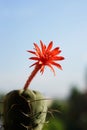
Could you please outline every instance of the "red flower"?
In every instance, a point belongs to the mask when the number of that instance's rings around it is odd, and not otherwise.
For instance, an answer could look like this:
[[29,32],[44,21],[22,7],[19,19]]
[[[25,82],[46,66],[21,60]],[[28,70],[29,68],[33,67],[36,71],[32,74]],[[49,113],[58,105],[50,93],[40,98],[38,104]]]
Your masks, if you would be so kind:
[[28,50],[28,52],[33,54],[35,55],[34,57],[30,57],[29,59],[37,61],[35,63],[30,66],[31,68],[31,66],[35,66],[35,67],[31,74],[28,78],[28,79],[25,84],[24,87],[24,89],[27,89],[32,80],[38,71],[41,70],[39,71],[43,74],[45,66],[46,66],[50,67],[54,74],[55,74],[55,69],[54,71],[53,65],[59,68],[60,69],[62,69],[61,65],[55,62],[56,61],[64,60],[64,57],[58,55],[61,53],[61,49],[60,51],[59,47],[57,47],[53,49],[52,50],[53,42],[51,41],[48,46],[45,45],[45,43],[44,45],[42,41],[40,41],[41,48],[39,48],[39,46],[35,43],[34,42],[35,51],[32,51]]
[[35,51],[27,51],[35,55],[35,57],[30,57],[29,59],[37,61],[35,63],[30,66],[39,65],[41,65],[40,72],[42,72],[43,74],[45,66],[47,66],[51,68],[51,69],[54,73],[55,74],[54,68],[51,66],[53,65],[57,67],[62,70],[62,69],[61,65],[55,62],[56,61],[64,60],[64,57],[58,55],[61,53],[61,49],[60,51],[59,47],[57,47],[53,49],[52,50],[53,44],[52,40],[47,47],[46,47],[45,43],[44,45],[42,41],[40,41],[41,49],[40,49],[36,43],[34,43]]

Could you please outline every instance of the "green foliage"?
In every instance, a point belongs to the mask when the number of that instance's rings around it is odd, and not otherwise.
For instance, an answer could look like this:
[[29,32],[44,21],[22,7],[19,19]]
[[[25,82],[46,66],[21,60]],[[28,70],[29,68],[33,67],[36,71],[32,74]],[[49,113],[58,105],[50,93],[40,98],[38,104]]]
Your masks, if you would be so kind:
[[66,101],[54,100],[52,104],[49,109],[49,110],[51,114],[47,114],[47,120],[49,123],[44,125],[44,126],[43,130],[54,130],[52,129],[59,130],[65,130],[65,124],[64,119],[66,118],[64,118],[66,106]]
[[66,123],[66,130],[87,130],[87,93],[82,93],[80,92],[74,88],[73,90],[72,88],[71,94],[68,101],[68,110],[66,114],[67,116],[66,120],[67,118]]
[[45,124],[44,128],[42,129],[45,130],[54,130],[52,129],[57,130],[64,130],[64,125],[62,121],[62,120],[54,118],[52,118],[50,119],[48,124]]
[[4,94],[0,94],[0,113],[2,113],[3,109],[3,102]]
[[54,101],[51,107],[53,109],[58,109],[59,111],[59,113],[55,113],[54,116],[56,118],[52,119],[54,118],[50,118],[49,123],[46,125],[45,126],[43,130],[54,130],[52,129],[59,130],[87,130],[87,93],[82,93],[75,88],[77,87],[73,87],[73,89],[71,91],[69,98],[65,101],[57,101],[59,100]]

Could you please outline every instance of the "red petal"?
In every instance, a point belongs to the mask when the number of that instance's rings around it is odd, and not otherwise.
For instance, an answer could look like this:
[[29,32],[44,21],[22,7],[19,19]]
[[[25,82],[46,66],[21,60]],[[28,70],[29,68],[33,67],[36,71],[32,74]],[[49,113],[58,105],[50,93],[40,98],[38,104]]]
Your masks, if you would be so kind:
[[42,51],[43,55],[45,53],[46,47],[40,39],[40,42]]
[[64,57],[60,56],[56,56],[51,59],[55,60],[64,60]]
[[60,52],[59,47],[54,48],[51,52],[53,54],[51,55],[56,55],[60,53],[61,51]]
[[36,55],[37,54],[33,51],[27,50],[27,52],[31,53]]
[[35,42],[34,44],[36,52],[40,55],[39,56],[41,55],[41,51],[37,44]]
[[36,62],[29,67],[31,67],[38,64],[38,62]]
[[53,62],[51,62],[53,66],[54,65],[60,69],[62,70],[62,66],[60,64]]
[[41,49],[43,50],[44,46],[43,42],[40,40]]
[[49,67],[50,67],[54,74],[55,76],[55,71],[53,67],[49,64],[46,65]]
[[61,50],[58,50],[58,54],[57,55],[61,53]]
[[43,75],[44,70],[44,66],[42,66],[40,70],[40,71]]
[[46,50],[46,51],[50,51],[53,45],[53,41],[51,41],[48,46]]
[[28,59],[35,60],[39,60],[39,58],[37,57],[31,57]]

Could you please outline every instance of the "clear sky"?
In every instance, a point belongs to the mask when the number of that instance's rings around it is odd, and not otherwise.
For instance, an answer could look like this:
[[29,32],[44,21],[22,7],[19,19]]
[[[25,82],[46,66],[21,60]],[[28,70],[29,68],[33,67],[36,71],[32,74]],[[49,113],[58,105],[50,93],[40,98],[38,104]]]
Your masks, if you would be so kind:
[[47,46],[49,42],[52,41],[54,42],[54,47],[59,46],[61,46],[60,47],[62,51],[61,55],[65,57],[65,61],[59,61],[63,68],[63,71],[59,70],[55,68],[56,72],[56,76],[54,77],[53,73],[51,72],[49,68],[46,68],[44,73],[42,76],[39,72],[30,85],[31,89],[38,90],[40,91],[47,96],[52,96],[65,97],[68,95],[72,85],[76,84],[80,90],[84,90],[85,89],[84,78],[85,67],[87,66],[87,0],[0,0],[0,91],[6,93],[10,91],[16,89],[22,89],[29,75],[33,68],[29,68],[29,66],[33,63],[27,59],[31,56],[31,55],[26,52],[26,50],[32,50],[33,48],[33,43],[36,42],[39,46],[39,40],[42,40]]

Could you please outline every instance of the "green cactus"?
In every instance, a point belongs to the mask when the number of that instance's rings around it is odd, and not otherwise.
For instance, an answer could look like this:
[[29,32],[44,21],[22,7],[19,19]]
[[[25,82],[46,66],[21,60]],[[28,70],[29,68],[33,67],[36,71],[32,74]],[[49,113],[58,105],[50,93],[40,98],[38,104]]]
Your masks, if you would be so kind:
[[42,130],[43,124],[44,126],[47,110],[47,108],[46,101],[41,93],[37,91],[34,91],[26,89],[27,90],[15,90],[10,92],[5,96],[4,103],[4,130]]

